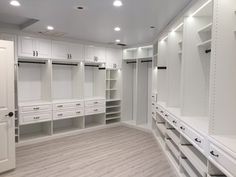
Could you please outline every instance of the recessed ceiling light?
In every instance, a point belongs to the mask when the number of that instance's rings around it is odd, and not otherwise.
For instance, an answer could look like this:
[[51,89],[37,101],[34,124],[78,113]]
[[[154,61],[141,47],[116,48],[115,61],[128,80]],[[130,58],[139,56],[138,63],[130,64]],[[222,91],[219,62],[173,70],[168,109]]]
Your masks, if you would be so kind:
[[119,31],[121,31],[121,28],[119,27],[115,27],[114,30],[118,32]]
[[116,39],[116,43],[120,43],[122,41],[120,39]]
[[51,31],[52,30],[54,30],[54,27],[52,26],[47,26],[47,29]]
[[113,6],[118,7],[122,6],[123,4],[121,0],[116,0],[113,2]]
[[17,7],[21,6],[20,2],[16,0],[12,0],[11,2],[10,0],[10,5]]

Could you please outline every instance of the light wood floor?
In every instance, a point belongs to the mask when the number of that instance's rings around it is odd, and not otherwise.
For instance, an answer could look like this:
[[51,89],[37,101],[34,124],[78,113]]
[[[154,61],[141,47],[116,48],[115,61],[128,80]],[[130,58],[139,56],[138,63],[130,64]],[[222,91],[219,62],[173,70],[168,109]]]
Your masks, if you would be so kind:
[[1,177],[175,177],[174,173],[161,149],[150,134],[137,130],[121,126],[113,128],[110,128],[80,135],[63,138],[19,148],[17,150],[17,167],[14,171],[1,175]]

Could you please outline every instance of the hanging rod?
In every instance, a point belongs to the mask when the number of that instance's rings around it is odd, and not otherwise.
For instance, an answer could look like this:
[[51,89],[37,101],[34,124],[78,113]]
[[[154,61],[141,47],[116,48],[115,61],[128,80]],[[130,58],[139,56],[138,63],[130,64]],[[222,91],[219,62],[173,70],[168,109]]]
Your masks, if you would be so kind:
[[99,65],[95,65],[85,64],[86,67],[99,67]]
[[33,64],[46,64],[46,62],[32,61],[18,61],[18,64],[22,63]]
[[104,67],[99,67],[99,70],[106,70],[106,68]]
[[205,50],[205,53],[210,53],[211,51],[211,49],[207,49],[209,50]]
[[161,70],[166,70],[168,68],[165,66],[158,66],[158,69]]
[[145,60],[141,61],[141,63],[153,62],[151,61],[153,60]]
[[133,64],[138,62],[135,61],[129,61],[125,63],[129,64]]
[[53,65],[57,65],[70,66],[78,66],[78,64],[66,63],[52,63]]

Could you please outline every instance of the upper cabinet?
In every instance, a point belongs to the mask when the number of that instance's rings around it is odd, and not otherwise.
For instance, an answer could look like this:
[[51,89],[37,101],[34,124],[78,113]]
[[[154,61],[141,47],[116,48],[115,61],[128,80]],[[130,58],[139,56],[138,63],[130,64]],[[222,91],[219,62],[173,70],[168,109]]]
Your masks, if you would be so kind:
[[18,39],[18,56],[21,57],[25,57],[42,58],[51,58],[51,42],[50,40],[42,39],[35,38],[29,37],[20,36]]
[[81,60],[82,62],[83,58],[83,45],[74,43],[67,43],[59,41],[53,41],[52,44],[52,58],[57,59],[68,59]]
[[111,48],[107,48],[106,51],[106,68],[117,69],[117,68],[121,68],[122,62],[122,50],[120,49]]
[[104,47],[92,46],[85,46],[84,53],[85,51],[85,61],[88,62],[94,62],[105,63],[106,59],[105,60],[106,56],[105,53],[105,49]]

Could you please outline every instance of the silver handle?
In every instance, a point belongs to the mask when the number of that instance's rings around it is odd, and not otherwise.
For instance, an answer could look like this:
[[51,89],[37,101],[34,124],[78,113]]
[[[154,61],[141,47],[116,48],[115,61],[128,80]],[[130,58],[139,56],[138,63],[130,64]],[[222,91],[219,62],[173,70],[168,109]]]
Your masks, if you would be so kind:
[[40,117],[38,116],[33,118],[36,120],[40,119]]
[[58,116],[63,116],[62,112],[61,114],[58,114]]
[[63,107],[63,105],[59,105],[56,107],[61,108]]
[[39,110],[41,108],[38,107],[34,107],[33,110]]

